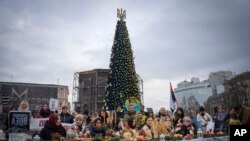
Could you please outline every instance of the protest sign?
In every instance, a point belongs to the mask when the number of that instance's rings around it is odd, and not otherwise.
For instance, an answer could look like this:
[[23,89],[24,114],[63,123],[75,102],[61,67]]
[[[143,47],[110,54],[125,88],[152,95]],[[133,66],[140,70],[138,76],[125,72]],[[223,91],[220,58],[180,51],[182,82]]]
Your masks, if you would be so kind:
[[50,100],[49,107],[51,111],[55,111],[58,110],[58,99],[50,98]]
[[36,119],[31,119],[30,122],[30,130],[33,131],[40,131],[44,126],[47,120],[49,120],[49,118],[40,118]]
[[30,112],[10,112],[9,115],[8,126],[9,124],[9,132],[12,133],[27,133],[29,131],[30,127]]

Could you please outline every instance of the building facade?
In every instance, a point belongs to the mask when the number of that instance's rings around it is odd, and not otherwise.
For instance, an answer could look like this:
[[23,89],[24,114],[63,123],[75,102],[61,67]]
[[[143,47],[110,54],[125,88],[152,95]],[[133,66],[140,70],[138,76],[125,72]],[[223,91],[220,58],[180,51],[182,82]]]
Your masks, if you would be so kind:
[[[78,72],[74,74],[73,92],[72,97],[74,106],[74,110],[80,113],[81,113],[85,110],[87,110],[90,112],[99,112],[103,110],[104,109],[105,101],[105,94],[107,83],[108,78],[110,71],[110,69],[93,69],[95,70],[90,70],[86,71]],[[142,104],[143,104],[143,81],[141,77],[137,74],[138,81],[138,85],[140,92],[140,96]]]
[[199,107],[204,104],[204,103],[207,99],[212,93],[212,89],[210,85],[208,80],[207,80],[200,82],[199,78],[192,78],[190,82],[186,81],[180,82],[182,83],[177,84],[177,88],[174,89],[174,92],[177,99],[179,103],[180,107],[181,107],[185,110],[192,109],[196,111],[198,111]]
[[218,72],[213,72],[209,74],[209,79],[208,79],[211,86],[213,95],[220,94],[224,92],[225,91],[223,83],[228,80],[229,80],[235,76],[235,74],[234,74],[230,71],[216,71]]
[[205,106],[207,110],[208,111],[213,113],[215,108],[226,107],[224,108],[230,109],[237,105],[242,104],[249,106],[250,106],[250,72],[246,72],[235,76],[234,74],[234,77],[228,80],[225,80],[223,84],[225,89],[225,92],[220,94],[213,95],[209,97],[205,105]]
[[181,107],[182,107],[187,110],[188,109],[193,109],[197,111],[198,107],[201,106],[206,106],[206,104],[208,99],[208,97],[210,101],[215,99],[221,101],[220,96],[212,97],[210,96],[225,93],[224,82],[234,77],[233,73],[230,71],[216,71],[218,72],[213,72],[209,74],[209,78],[208,79],[201,82],[199,78],[192,78],[190,82],[186,81],[181,82],[177,84],[177,88],[174,91],[179,102]]
[[90,112],[97,112],[101,111],[104,105],[105,91],[106,88],[108,75],[110,70],[108,69],[93,69],[95,70],[83,71],[78,73],[78,92],[77,102],[75,102],[75,111],[82,113],[84,110],[88,110]]
[[50,98],[58,99],[58,110],[61,111],[61,107],[65,105],[69,107],[68,97],[69,93],[68,88],[68,86],[57,85],[45,84],[24,83],[5,82],[0,82],[0,106],[2,107],[2,111],[3,113],[7,113],[12,105],[14,105],[18,107],[20,103],[23,100],[27,100],[29,103],[29,107],[31,111],[35,105],[39,105],[41,108],[44,103],[45,103],[49,104],[50,100]]
[[226,107],[232,108],[237,105],[242,104],[248,106],[250,106],[250,72],[245,72],[236,76],[230,80],[225,82],[224,84],[225,86],[225,96],[224,94],[225,104],[228,106]]

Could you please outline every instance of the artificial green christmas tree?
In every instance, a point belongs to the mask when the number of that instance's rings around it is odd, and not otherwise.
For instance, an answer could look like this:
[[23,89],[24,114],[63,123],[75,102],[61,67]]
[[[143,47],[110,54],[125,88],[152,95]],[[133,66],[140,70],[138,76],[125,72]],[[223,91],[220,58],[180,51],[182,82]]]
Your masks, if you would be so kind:
[[105,102],[105,105],[108,110],[116,110],[117,106],[120,105],[125,108],[125,102],[127,107],[128,104],[134,104],[135,108],[135,110],[139,110],[141,101],[140,103],[140,96],[138,84],[138,80],[137,75],[135,69],[133,53],[126,25],[126,23],[124,20],[126,16],[125,10],[123,11],[118,9],[117,14],[117,15],[119,19],[117,22],[114,40],[112,48],[112,50],[110,62],[110,72],[107,83]]

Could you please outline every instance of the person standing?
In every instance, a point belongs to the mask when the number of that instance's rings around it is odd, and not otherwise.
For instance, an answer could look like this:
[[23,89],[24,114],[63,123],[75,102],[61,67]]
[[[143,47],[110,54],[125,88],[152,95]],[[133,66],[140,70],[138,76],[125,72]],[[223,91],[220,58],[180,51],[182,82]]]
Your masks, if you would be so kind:
[[205,111],[205,108],[201,106],[200,109],[200,111],[197,115],[197,121],[200,122],[200,123],[202,126],[203,131],[205,134],[207,126],[209,121],[212,121],[212,117]]

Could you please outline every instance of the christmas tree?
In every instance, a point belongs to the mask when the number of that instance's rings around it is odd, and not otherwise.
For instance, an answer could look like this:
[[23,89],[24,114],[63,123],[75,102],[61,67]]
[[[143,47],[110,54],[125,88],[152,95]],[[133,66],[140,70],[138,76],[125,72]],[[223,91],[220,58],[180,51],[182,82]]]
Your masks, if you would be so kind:
[[118,9],[117,11],[117,15],[119,19],[117,22],[114,40],[112,48],[112,50],[110,62],[110,71],[107,83],[106,95],[105,100],[105,105],[108,110],[116,110],[117,106],[119,105],[124,107],[126,103],[133,104],[138,107],[135,109],[138,109],[140,105],[140,96],[138,84],[138,80],[137,75],[135,69],[133,53],[126,25],[126,23],[124,20],[126,17],[125,9],[124,11]]

